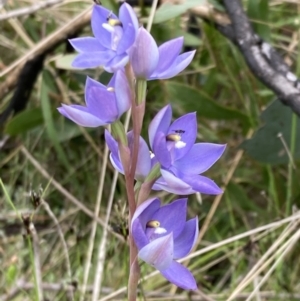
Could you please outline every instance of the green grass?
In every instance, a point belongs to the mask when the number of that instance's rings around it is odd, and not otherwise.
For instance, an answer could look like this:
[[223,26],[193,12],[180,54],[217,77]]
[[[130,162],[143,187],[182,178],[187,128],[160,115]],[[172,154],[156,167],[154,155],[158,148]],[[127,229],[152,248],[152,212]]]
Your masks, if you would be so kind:
[[[274,94],[256,80],[236,48],[207,23],[199,22],[201,37],[196,56],[188,70],[193,72],[165,81],[149,82],[145,122],[142,135],[147,138],[147,126],[157,111],[171,101],[175,118],[191,111],[197,111],[198,127],[198,141],[202,141],[227,144],[226,154],[205,174],[224,187],[224,193],[220,199],[204,195],[200,205],[195,195],[189,197],[188,214],[190,218],[198,214],[203,235],[191,257],[186,262],[197,280],[201,293],[211,300],[230,300],[230,296],[237,293],[240,298],[232,300],[246,300],[265,276],[265,281],[251,300],[300,300],[299,278],[300,274],[299,213],[295,213],[300,205],[299,160],[296,155],[300,135],[297,131],[297,117],[293,117],[290,132],[291,139],[286,143],[295,163],[287,160],[279,165],[256,161],[248,153],[241,150],[240,144],[262,125],[260,114],[275,98]],[[63,102],[82,103],[85,74],[72,70],[62,71],[55,68],[54,61],[57,55],[65,53],[62,46],[47,57],[43,72],[36,84],[24,116],[8,123],[5,129],[14,135],[0,152],[0,300],[17,289],[16,295],[8,300],[37,300],[35,260],[37,255],[41,266],[41,279],[44,284],[43,295],[48,300],[73,300],[67,291],[73,280],[78,288],[74,293],[74,300],[92,300],[94,281],[97,265],[98,250],[105,232],[103,227],[85,212],[95,212],[105,147],[102,128],[94,129],[81,129],[58,114],[56,108]],[[53,31],[88,7],[91,1],[69,2],[42,10],[31,16],[21,16],[18,23],[6,20],[0,23],[0,64],[7,67]],[[258,31],[274,45],[286,59],[292,63],[291,69],[297,73],[299,26],[294,20],[298,17],[299,5],[283,1],[267,6],[263,1],[243,1]],[[102,292],[98,300],[115,292],[127,285],[129,254],[127,244],[122,236],[108,232],[107,236],[101,286]],[[173,287],[159,275],[149,276],[154,270],[142,263],[141,270],[144,281],[141,285],[140,300],[160,300],[189,300],[189,293]],[[126,194],[123,176],[119,174],[108,224],[114,227],[123,226],[127,217]],[[180,18],[163,23],[154,25],[152,32],[159,42],[176,36],[180,28]],[[114,170],[109,162],[104,177],[104,186],[98,218],[105,222]],[[19,217],[21,213],[31,215],[39,238],[39,253],[35,253],[31,242],[22,236],[26,232]],[[34,210],[29,197],[31,189],[38,191],[40,186],[44,189],[43,197],[58,221],[64,241],[60,237],[55,222],[43,205]],[[91,257],[85,298],[80,291],[84,283],[89,248]],[[29,1],[8,1],[7,10],[28,5]],[[107,82],[108,76],[98,71],[89,71],[90,76]],[[72,279],[68,275],[64,243],[67,247]],[[166,203],[176,197],[165,193],[158,194]],[[126,300],[126,289],[120,295],[112,296],[110,300]],[[250,270],[261,260],[260,269],[255,269],[251,277],[246,278]],[[10,100],[7,95],[0,104],[1,111]],[[0,79],[0,84],[9,77],[10,72]],[[88,25],[82,35],[89,35],[90,29]],[[96,229],[95,236],[91,238],[92,228]],[[254,5],[261,2],[259,11]],[[244,278],[246,284],[239,289]],[[293,213],[298,215],[290,218]]]

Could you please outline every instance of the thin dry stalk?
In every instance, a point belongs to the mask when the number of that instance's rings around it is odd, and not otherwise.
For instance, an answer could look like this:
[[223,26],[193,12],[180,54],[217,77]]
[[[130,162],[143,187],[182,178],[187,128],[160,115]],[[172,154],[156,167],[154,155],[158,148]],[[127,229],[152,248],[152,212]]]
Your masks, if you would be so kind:
[[276,257],[278,252],[282,250],[282,252],[274,263],[268,271],[257,285],[253,291],[250,295],[246,300],[246,301],[250,301],[253,297],[257,291],[265,282],[283,259],[287,254],[289,252],[290,252],[293,247],[300,237],[300,230],[298,230],[282,247],[281,249],[276,252]]
[[[91,264],[92,254],[93,252],[96,233],[97,226],[98,224],[95,218],[92,225],[91,234],[89,240],[89,245],[87,253],[86,262],[84,273],[83,284],[80,299],[82,301],[84,301],[84,298],[86,290],[89,273]],[[99,216],[102,197],[106,171],[109,151],[107,144],[105,144],[104,156],[103,157],[102,166],[98,188],[97,198],[94,210],[95,214],[95,217]]]
[[[94,280],[94,289],[92,297],[92,301],[97,301],[99,297],[100,291],[101,293],[102,277],[104,268],[104,264],[106,253],[106,246],[107,238],[108,230],[107,232],[109,220],[115,192],[118,176],[119,173],[115,170],[111,186],[111,189],[108,202],[105,224],[106,224],[103,229],[103,233],[101,241],[98,250],[97,264],[95,277]],[[124,124],[125,131],[126,133],[128,129],[131,116],[131,110],[129,110],[126,115],[126,118]]]
[[32,237],[33,250],[34,254],[33,253],[34,265],[35,275],[36,285],[36,289],[38,297],[38,300],[43,300],[43,295],[42,280],[42,276],[40,260],[40,256],[39,241],[37,233],[33,223],[31,222],[30,221],[29,228],[30,232],[30,236]]
[[[64,235],[61,229],[59,222],[54,214],[51,209],[48,203],[43,199],[41,199],[41,204],[44,208],[49,216],[53,221],[57,229],[58,234],[60,238],[62,245],[65,258],[66,267],[69,280],[70,282],[72,279],[72,277],[71,266],[69,258],[68,247],[65,240]],[[69,291],[71,300],[75,300],[74,299],[73,291]]]
[[39,10],[47,8],[64,1],[65,0],[47,0],[45,1],[36,3],[30,6],[18,9],[16,9],[0,15],[0,21],[3,21],[9,19],[31,14]]
[[18,34],[25,44],[27,44],[28,47],[34,47],[35,45],[35,44],[29,36],[24,29],[24,28],[20,22],[18,20],[14,19],[11,19],[8,21],[9,23],[15,31]]
[[268,250],[252,268],[245,277],[235,289],[233,293],[231,294],[230,298],[234,298],[237,294],[239,294],[244,287],[253,279],[253,275],[256,275],[258,270],[260,270],[260,267],[264,264],[266,260],[273,252],[278,250],[278,248],[287,237],[294,231],[298,224],[298,222],[294,223],[292,223],[288,225],[279,237]]
[[112,206],[115,192],[115,188],[117,183],[118,175],[119,173],[115,170],[111,186],[111,189],[107,207],[106,218],[105,222],[106,226],[105,225],[103,229],[103,233],[102,237],[98,251],[97,262],[97,266],[94,281],[94,288],[92,297],[92,301],[97,301],[99,297],[100,291],[101,293],[102,279],[104,269],[104,265],[106,253],[106,247],[108,232],[107,230],[111,211]]

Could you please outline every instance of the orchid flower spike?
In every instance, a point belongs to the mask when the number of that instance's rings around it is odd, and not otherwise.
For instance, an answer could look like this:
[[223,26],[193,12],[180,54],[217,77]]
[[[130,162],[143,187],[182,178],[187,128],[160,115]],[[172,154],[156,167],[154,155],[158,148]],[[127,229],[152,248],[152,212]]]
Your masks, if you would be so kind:
[[120,116],[130,108],[131,102],[131,93],[125,73],[120,70],[114,74],[107,87],[96,81],[88,77],[86,81],[85,90],[85,98],[86,106],[76,105],[63,105],[57,109],[60,113],[82,127],[96,127],[106,125],[112,123],[121,117]]
[[188,52],[180,54],[183,44],[183,37],[176,38],[165,43],[158,47],[155,41],[149,32],[142,27],[139,28],[136,40],[130,51],[130,62],[136,77],[147,80],[162,79],[167,79],[175,76],[187,67],[194,57],[195,51]]
[[154,183],[153,190],[164,190],[175,194],[186,195],[197,192],[215,195],[223,192],[211,179],[204,176],[198,175],[209,169],[222,155],[227,145],[208,143],[195,143],[197,132],[197,122],[195,113],[189,113],[177,119],[171,124],[172,114],[171,106],[168,105],[159,111],[152,121],[149,127],[149,137],[150,145],[156,160],[161,164],[161,177]]
[[[139,144],[139,149],[138,156],[137,165],[135,173],[135,179],[142,181],[146,178],[150,171],[152,165],[150,156],[150,152],[146,142],[142,137],[140,137]],[[105,129],[105,139],[108,146],[111,152],[110,156],[110,160],[115,169],[124,175],[124,169],[121,161],[119,152],[118,143],[109,132]],[[131,131],[127,133],[128,146],[131,150],[133,146],[133,132]]]
[[143,202],[136,210],[131,223],[131,232],[139,252],[138,253],[139,258],[159,270],[162,275],[169,281],[174,284],[183,289],[189,290],[193,290],[197,289],[197,285],[193,276],[189,270],[175,260],[186,257],[194,246],[198,236],[198,217],[186,221],[187,205],[187,199],[179,199],[167,205],[161,206],[159,199],[155,198]]
[[119,18],[109,10],[99,5],[94,5],[91,20],[91,25],[93,33],[95,37],[82,37],[69,40],[72,45],[79,53],[79,54],[72,63],[73,66],[79,68],[94,68],[102,65],[107,72],[113,72],[125,66],[129,59],[128,52],[135,41],[138,29],[138,21],[135,13],[130,5],[125,3],[120,7]]

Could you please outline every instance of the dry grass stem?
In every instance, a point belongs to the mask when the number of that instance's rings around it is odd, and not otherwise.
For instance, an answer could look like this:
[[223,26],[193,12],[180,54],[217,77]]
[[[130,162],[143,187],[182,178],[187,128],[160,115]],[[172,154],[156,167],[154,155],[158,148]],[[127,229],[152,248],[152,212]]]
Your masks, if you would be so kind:
[[[82,301],[84,301],[85,293],[87,285],[88,278],[92,261],[92,255],[94,247],[96,232],[96,231],[98,224],[96,220],[97,219],[94,219],[89,240],[89,244],[87,253],[84,273],[83,282],[80,299]],[[99,182],[96,202],[94,210],[95,214],[95,217],[99,216],[100,208],[103,192],[103,190],[107,165],[109,150],[107,145],[105,144],[104,156],[103,156],[101,172],[100,173],[100,178]]]
[[18,9],[13,10],[0,15],[0,21],[6,20],[12,18],[16,18],[22,16],[31,14],[38,11],[39,10],[47,8],[60,3],[64,1],[65,0],[47,0],[45,1],[36,3],[30,6]]
[[[68,277],[68,281],[72,281],[72,274],[70,261],[69,256],[68,247],[65,240],[64,235],[60,226],[59,222],[56,217],[54,213],[52,211],[48,203],[43,199],[41,199],[41,205],[43,206],[47,213],[53,221],[56,227],[63,249],[63,251],[65,259],[66,268]],[[70,291],[70,299],[74,301],[74,297],[72,291]]]

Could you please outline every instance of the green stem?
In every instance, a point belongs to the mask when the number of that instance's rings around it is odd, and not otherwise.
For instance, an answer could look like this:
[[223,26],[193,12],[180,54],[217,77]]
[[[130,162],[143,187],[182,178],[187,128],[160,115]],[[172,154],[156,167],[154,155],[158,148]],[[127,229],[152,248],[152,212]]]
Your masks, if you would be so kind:
[[137,79],[136,86],[136,104],[139,105],[143,103],[146,99],[146,93],[147,85],[147,81],[143,79]]

